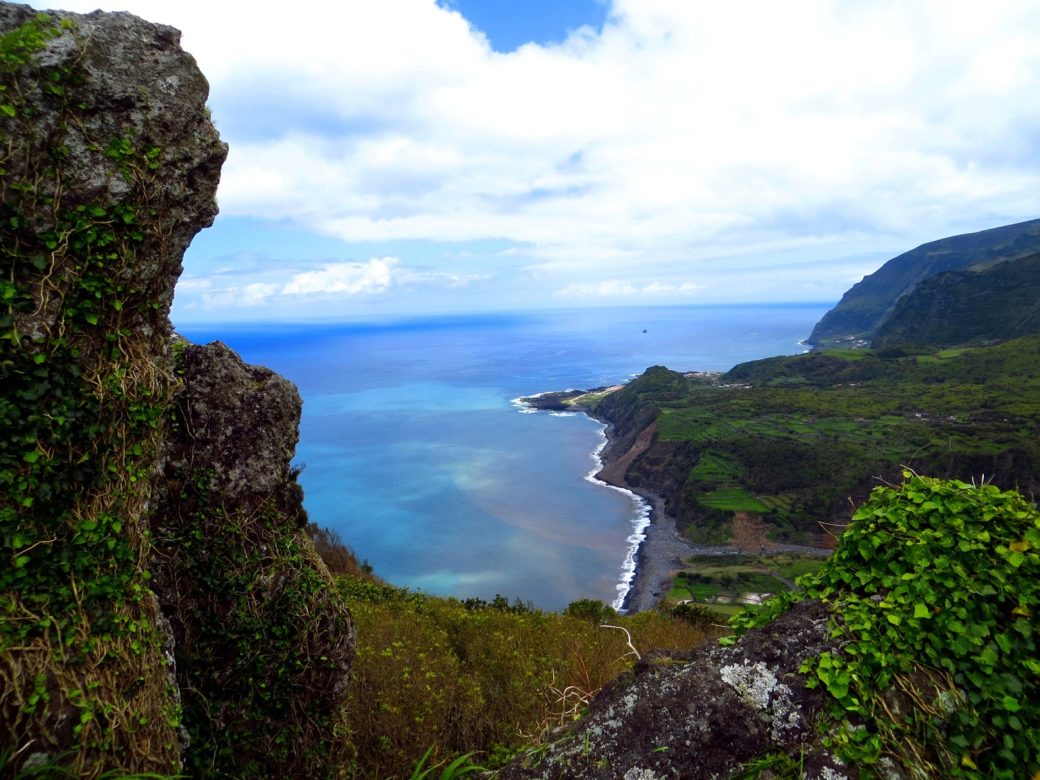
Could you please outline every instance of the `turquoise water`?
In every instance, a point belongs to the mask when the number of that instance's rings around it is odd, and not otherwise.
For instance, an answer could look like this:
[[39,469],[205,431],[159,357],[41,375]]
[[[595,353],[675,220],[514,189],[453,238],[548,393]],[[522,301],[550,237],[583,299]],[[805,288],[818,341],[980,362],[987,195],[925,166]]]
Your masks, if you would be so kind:
[[305,402],[297,458],[310,519],[335,530],[388,581],[445,595],[518,598],[555,610],[580,597],[614,602],[640,507],[629,495],[584,479],[594,466],[593,453],[603,441],[602,425],[581,415],[522,414],[512,399],[541,391],[602,386],[621,382],[658,363],[679,370],[724,370],[744,360],[803,351],[799,343],[829,306],[805,305],[636,308],[338,324],[187,327],[180,332],[195,341],[223,340],[250,362],[267,365],[297,383]]

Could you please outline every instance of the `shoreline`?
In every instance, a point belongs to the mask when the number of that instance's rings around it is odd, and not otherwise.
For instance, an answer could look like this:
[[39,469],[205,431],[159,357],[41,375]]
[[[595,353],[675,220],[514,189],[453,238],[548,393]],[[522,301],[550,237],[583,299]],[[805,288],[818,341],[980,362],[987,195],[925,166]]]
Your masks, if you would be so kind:
[[[656,609],[660,600],[666,595],[676,574],[684,568],[682,559],[693,556],[727,556],[744,554],[746,550],[734,545],[699,545],[680,536],[674,518],[666,511],[663,497],[651,491],[635,488],[627,483],[624,473],[633,452],[617,452],[611,445],[616,441],[614,423],[596,415],[586,406],[566,403],[574,398],[594,392],[610,392],[622,386],[615,386],[592,391],[575,391],[549,392],[513,399],[526,412],[544,411],[553,414],[583,414],[603,425],[604,442],[591,454],[597,466],[584,477],[602,486],[623,492],[631,497],[635,506],[632,533],[625,539],[631,544],[622,566],[617,590],[621,595],[610,604],[622,614],[631,614]],[[798,545],[774,544],[771,549],[776,552],[800,552],[828,554],[832,551]],[[650,443],[637,441],[633,448]]]
[[[653,500],[627,486],[613,484],[600,476],[608,466],[602,456],[611,443],[609,432],[612,426],[604,422],[603,441],[592,454],[596,466],[586,474],[585,479],[597,485],[624,493],[632,500],[634,508],[634,517],[632,521],[632,531],[625,539],[629,546],[621,568],[621,575],[616,588],[618,595],[609,605],[621,614],[630,611],[627,606],[638,579],[639,572],[642,567],[640,560],[641,553],[646,543],[648,533],[652,525],[655,510]],[[603,424],[598,418],[586,413],[587,417]],[[563,413],[550,411],[550,414],[568,414],[572,412]]]
[[[590,418],[604,424],[605,443],[596,453],[600,468],[592,478],[602,485],[625,492],[635,497],[647,510],[641,532],[642,538],[631,554],[632,566],[624,596],[612,605],[622,614],[631,614],[655,609],[662,598],[670,588],[672,579],[683,566],[682,559],[692,555],[725,555],[733,552],[728,548],[697,545],[679,536],[674,518],[667,513],[663,497],[654,492],[632,487],[623,476],[634,451],[618,452],[612,445],[615,441],[616,430],[613,423],[592,413],[587,407],[578,407]],[[649,439],[644,432],[632,447],[636,450],[649,445]]]
[[610,605],[624,615],[655,609],[660,598],[665,594],[676,572],[682,568],[682,558],[693,555],[727,555],[739,553],[735,548],[697,545],[679,536],[674,520],[665,510],[663,498],[655,493],[631,487],[623,478],[615,479],[611,472],[621,458],[610,448],[614,440],[614,427],[611,422],[595,415],[587,407],[566,403],[574,398],[593,392],[612,391],[621,385],[589,391],[572,390],[544,392],[517,398],[513,401],[524,413],[545,412],[552,414],[583,414],[603,425],[604,441],[591,453],[596,465],[584,478],[604,487],[622,492],[630,496],[635,506],[631,533],[625,540],[631,544],[622,565],[618,586],[619,595]]

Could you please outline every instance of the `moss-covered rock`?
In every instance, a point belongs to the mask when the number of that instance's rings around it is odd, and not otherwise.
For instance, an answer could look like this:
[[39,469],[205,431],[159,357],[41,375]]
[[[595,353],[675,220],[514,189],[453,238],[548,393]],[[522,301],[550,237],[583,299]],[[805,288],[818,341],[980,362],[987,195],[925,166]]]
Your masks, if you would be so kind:
[[173,630],[178,678],[190,742],[186,759],[193,776],[320,777],[330,775],[344,762],[342,715],[354,645],[352,620],[306,532],[301,490],[291,465],[302,402],[294,385],[268,369],[244,364],[229,348],[218,342],[206,346],[180,345],[177,367],[184,384],[176,400],[152,517],[154,585]]
[[[208,85],[173,29],[123,14],[39,14],[29,7],[0,2],[0,774],[48,765],[85,778],[114,771],[177,773],[185,759],[186,732],[197,736],[186,762],[201,775],[198,751],[212,746],[198,736],[222,721],[205,707],[215,701],[198,677],[200,665],[229,692],[243,691],[234,719],[265,740],[243,744],[243,764],[259,775],[284,776],[295,760],[309,759],[307,776],[316,776],[336,744],[338,706],[353,645],[350,618],[331,594],[326,573],[299,529],[304,515],[290,467],[300,403],[290,384],[258,369],[247,369],[218,349],[187,350],[183,367],[192,380],[184,390],[174,367],[168,312],[186,246],[216,216],[215,190],[226,151],[205,109]],[[246,579],[212,573],[222,556],[255,568]],[[214,612],[186,622],[181,597]],[[205,535],[192,557],[167,543]],[[229,642],[243,648],[247,635],[251,662],[227,657]],[[301,692],[301,685],[327,685],[329,690]],[[208,766],[229,766],[221,753]],[[302,725],[293,731],[284,725],[298,716]],[[162,535],[153,545],[151,521]]]

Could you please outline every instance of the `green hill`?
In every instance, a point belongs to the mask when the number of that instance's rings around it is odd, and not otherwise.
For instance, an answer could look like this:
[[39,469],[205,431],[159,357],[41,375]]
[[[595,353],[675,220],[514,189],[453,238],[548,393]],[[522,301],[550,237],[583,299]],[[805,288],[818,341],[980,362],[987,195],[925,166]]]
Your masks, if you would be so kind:
[[959,271],[940,274],[923,281],[910,293],[897,302],[891,315],[876,331],[874,345],[880,347],[904,343],[914,343],[946,346],[981,341],[997,341],[1040,332],[1040,251],[1017,260],[1004,262],[980,271]]
[[967,480],[985,475],[999,485],[1036,495],[1040,488],[1040,336],[972,349],[890,350],[834,350],[748,362],[719,377],[688,376],[656,367],[599,403],[594,412],[613,423],[620,449],[642,448],[625,468],[625,482],[660,494],[685,535],[698,542],[726,542],[736,513],[750,514],[769,526],[773,539],[792,542],[818,542],[825,537],[819,522],[843,522],[851,503],[862,502],[879,479],[896,481],[903,465],[924,473]]
[[818,347],[848,344],[861,339],[870,340],[876,331],[892,313],[897,301],[926,279],[948,271],[980,270],[1005,261],[1020,258],[1040,250],[1040,219],[947,238],[924,244],[887,262],[876,272],[866,277],[847,291],[838,304],[816,324],[807,342]]

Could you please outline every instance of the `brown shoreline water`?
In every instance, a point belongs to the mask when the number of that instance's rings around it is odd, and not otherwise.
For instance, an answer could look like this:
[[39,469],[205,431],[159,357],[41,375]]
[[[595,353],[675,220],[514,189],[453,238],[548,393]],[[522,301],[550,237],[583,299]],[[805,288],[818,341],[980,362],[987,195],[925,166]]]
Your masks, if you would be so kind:
[[[590,417],[606,424],[605,434],[609,442],[600,455],[602,467],[595,477],[604,483],[630,491],[650,504],[649,525],[642,531],[645,537],[637,550],[635,572],[621,609],[628,614],[655,609],[671,587],[671,583],[676,574],[684,568],[683,559],[693,556],[726,556],[749,552],[733,545],[698,545],[680,536],[674,518],[666,512],[663,498],[654,492],[635,488],[627,483],[623,473],[637,454],[634,450],[649,446],[649,439],[643,441],[642,435],[632,449],[618,453],[610,446],[614,432],[613,425],[587,410],[583,410]],[[775,544],[770,548],[772,552],[802,552],[828,555],[832,550],[797,545]]]

